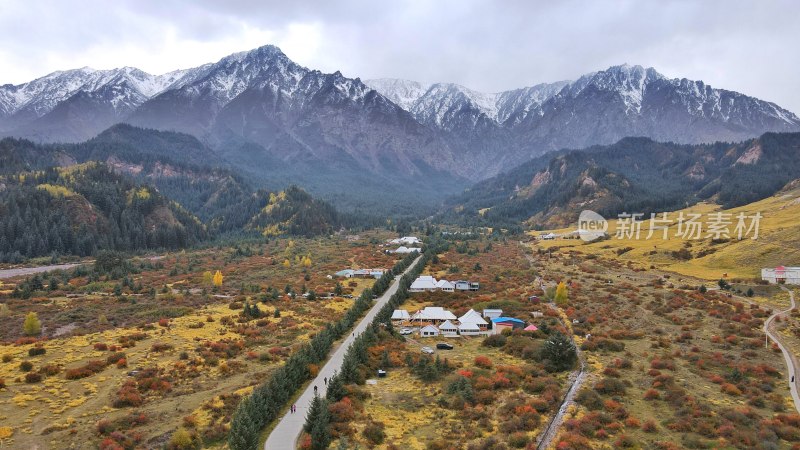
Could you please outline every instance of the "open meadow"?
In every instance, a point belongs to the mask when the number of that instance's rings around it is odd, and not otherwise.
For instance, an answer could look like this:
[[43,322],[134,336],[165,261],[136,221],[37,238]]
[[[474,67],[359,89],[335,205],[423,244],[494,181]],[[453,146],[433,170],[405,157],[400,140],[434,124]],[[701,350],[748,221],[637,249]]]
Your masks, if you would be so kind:
[[762,288],[750,303],[718,291],[702,291],[688,281],[678,282],[676,275],[627,263],[621,258],[579,254],[566,248],[556,251],[537,240],[529,245],[547,284],[564,281],[569,285],[569,300],[565,308],[587,363],[588,377],[577,396],[577,405],[571,406],[555,445],[559,448],[793,448],[800,442],[800,419],[789,396],[788,375],[781,355],[775,345],[766,346],[762,325],[774,308],[789,303],[779,291]]
[[[618,224],[616,218],[609,219],[608,239],[586,243],[580,239],[564,239],[544,240],[540,242],[540,249],[569,249],[581,254],[600,256],[633,262],[639,267],[653,267],[695,278],[715,281],[723,277],[752,280],[760,277],[760,269],[787,264],[800,259],[800,247],[796,244],[800,238],[800,224],[796,221],[800,214],[800,186],[795,182],[776,195],[757,202],[723,211],[717,205],[702,203],[683,210],[671,212],[667,217],[673,221],[665,231],[658,222],[652,224],[654,229],[650,236],[651,220],[642,221],[640,238],[617,238]],[[682,214],[687,218],[692,214],[701,214],[704,225],[700,239],[684,239],[675,236],[678,231],[677,218]],[[759,222],[758,239],[751,239],[755,234],[750,233],[742,240],[737,239],[738,234],[734,232],[738,222],[735,218],[740,214],[751,217],[758,213],[763,216]],[[708,236],[708,214],[719,213],[730,214],[729,235]],[[573,231],[575,227],[552,231],[559,235]],[[530,232],[537,236],[548,232]],[[744,224],[749,227],[752,221],[748,220]]]
[[[374,283],[374,279],[336,279],[328,276],[347,267],[391,268],[398,258],[384,253],[378,245],[386,236],[373,234],[356,238],[282,239],[220,246],[139,260],[110,259],[110,268],[87,267],[65,272],[13,279],[5,281],[0,373],[0,392],[2,443],[10,448],[152,448],[189,442],[191,446],[224,447],[231,416],[240,399],[322,327],[342,316],[360,292]],[[23,324],[29,313],[36,313],[41,327],[41,336],[27,336]]]

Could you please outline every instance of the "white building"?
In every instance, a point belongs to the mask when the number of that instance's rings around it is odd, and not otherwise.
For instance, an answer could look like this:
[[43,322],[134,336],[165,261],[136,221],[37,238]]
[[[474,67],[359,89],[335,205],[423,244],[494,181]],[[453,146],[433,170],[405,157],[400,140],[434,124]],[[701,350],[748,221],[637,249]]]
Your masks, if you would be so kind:
[[439,330],[436,326],[432,325],[428,325],[419,330],[420,336],[425,337],[434,337],[439,336],[440,332]]
[[438,290],[437,281],[434,277],[426,275],[422,275],[417,278],[411,285],[409,288],[409,292],[423,292],[428,291],[430,292]]
[[391,318],[392,321],[409,321],[410,319],[410,315],[408,311],[402,309],[398,309],[393,311]]
[[483,317],[490,320],[496,318],[501,317],[503,313],[502,309],[484,309],[483,312]]
[[390,240],[389,242],[390,244],[411,245],[419,245],[423,242],[418,238],[414,236],[405,236],[400,238]]
[[391,253],[402,254],[408,254],[414,252],[419,252],[422,250],[419,248],[411,248],[403,246],[401,246],[397,248],[398,249],[388,251]]
[[479,331],[486,331],[488,327],[488,322],[478,313],[471,308],[468,312],[461,316],[458,320],[462,325],[467,324],[473,324],[477,327]]
[[776,284],[791,284],[795,285],[800,284],[800,267],[791,267],[779,266],[773,269],[769,268],[763,268],[761,273],[762,275],[762,280],[768,281],[769,283]]
[[455,286],[454,284],[449,281],[445,280],[441,280],[437,281],[436,286],[439,290],[447,292],[454,292]]
[[443,336],[453,337],[458,336],[458,327],[451,322],[450,320],[446,320],[446,321],[440,324],[438,328]]
[[486,334],[486,332],[480,329],[476,323],[468,322],[459,324],[459,334],[463,336],[472,336],[477,335]]
[[418,311],[410,317],[412,321],[426,322],[441,323],[450,320],[456,320],[457,318],[453,313],[441,307],[426,307],[423,309]]

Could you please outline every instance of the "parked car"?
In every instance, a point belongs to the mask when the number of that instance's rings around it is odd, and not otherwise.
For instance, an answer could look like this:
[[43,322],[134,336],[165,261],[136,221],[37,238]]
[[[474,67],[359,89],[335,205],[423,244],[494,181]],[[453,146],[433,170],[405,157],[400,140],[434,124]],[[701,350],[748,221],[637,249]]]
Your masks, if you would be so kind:
[[410,335],[414,332],[410,329],[408,328],[404,328],[400,330],[400,334],[403,335]]
[[450,350],[454,349],[454,346],[450,344],[446,343],[437,343],[436,346],[437,349],[446,350]]
[[433,354],[434,352],[435,351],[431,348],[426,346],[427,347],[422,347],[421,351],[424,353],[429,354]]

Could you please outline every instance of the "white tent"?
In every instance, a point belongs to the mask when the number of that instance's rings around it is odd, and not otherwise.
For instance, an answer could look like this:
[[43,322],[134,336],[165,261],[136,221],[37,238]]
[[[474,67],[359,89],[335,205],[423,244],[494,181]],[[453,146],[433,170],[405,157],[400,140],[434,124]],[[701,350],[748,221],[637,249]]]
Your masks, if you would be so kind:
[[449,320],[447,320],[438,326],[439,329],[442,335],[447,336],[457,336],[458,332],[458,328]]

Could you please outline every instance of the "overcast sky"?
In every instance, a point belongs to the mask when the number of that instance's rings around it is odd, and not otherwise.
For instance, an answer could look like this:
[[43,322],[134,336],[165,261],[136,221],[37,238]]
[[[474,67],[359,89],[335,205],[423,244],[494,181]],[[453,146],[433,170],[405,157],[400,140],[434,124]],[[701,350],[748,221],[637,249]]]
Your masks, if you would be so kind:
[[56,70],[88,66],[99,69],[134,66],[154,74],[214,61],[228,54],[268,44],[278,45],[290,58],[305,66],[329,72],[339,70],[348,77],[374,78],[385,77],[455,82],[477,90],[491,92],[565,79],[624,63],[652,66],[667,76],[701,79],[709,84],[769,100],[800,114],[800,57],[798,24],[800,1],[787,0],[607,1],[548,0],[544,1],[400,0],[387,1],[205,0],[84,0],[0,0],[0,83],[18,84]]

